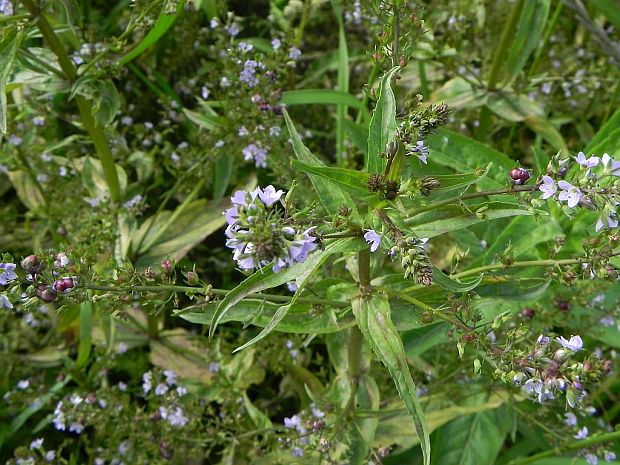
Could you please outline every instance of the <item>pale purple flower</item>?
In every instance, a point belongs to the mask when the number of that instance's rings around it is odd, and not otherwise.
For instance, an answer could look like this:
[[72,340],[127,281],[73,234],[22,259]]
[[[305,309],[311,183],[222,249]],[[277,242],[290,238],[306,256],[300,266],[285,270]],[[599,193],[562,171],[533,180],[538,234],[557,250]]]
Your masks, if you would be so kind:
[[120,354],[124,354],[127,352],[128,348],[127,344],[123,342],[120,342],[117,347],[117,353]]
[[539,190],[543,193],[542,199],[545,200],[553,196],[557,192],[557,187],[555,182],[550,176],[546,175],[542,177],[543,183],[539,186]]
[[56,457],[56,452],[53,450],[49,450],[51,451],[47,451],[45,455],[45,460],[49,462],[50,462],[54,461]]
[[585,426],[579,430],[574,436],[574,438],[580,440],[584,439],[588,437],[589,431],[587,427]]
[[23,390],[27,389],[29,387],[30,383],[28,379],[26,379],[18,381],[17,385],[16,385],[18,389]]
[[590,156],[592,157],[586,159],[586,157],[584,153],[580,151],[576,157],[575,158],[576,162],[581,166],[584,168],[590,168],[594,167],[598,165],[600,161],[599,157],[594,156]]
[[296,282],[294,280],[286,283],[288,291],[294,293],[297,291],[298,287]]
[[281,46],[282,44],[280,40],[276,38],[274,38],[271,42],[271,44],[274,50],[278,50]]
[[563,201],[567,201],[568,207],[572,208],[576,207],[583,196],[582,192],[577,187],[572,185],[564,180],[558,181],[558,186],[562,190],[558,196],[558,200]]
[[211,19],[210,23],[210,27],[214,29],[218,27],[220,22],[219,23],[219,18],[215,17]]
[[304,452],[301,448],[297,447],[294,447],[291,452],[292,456],[295,457],[300,457],[304,456]]
[[32,119],[32,123],[36,126],[43,126],[45,123],[45,118],[42,116],[37,116]]
[[248,135],[249,133],[249,132],[245,126],[241,126],[238,131],[238,136],[243,137]]
[[232,24],[228,26],[225,26],[225,29],[231,37],[235,37],[239,34],[240,30],[239,26],[235,23]]
[[423,140],[418,140],[415,146],[409,146],[409,152],[416,155],[419,159],[419,160],[425,164],[427,164],[427,158],[429,154],[429,147],[425,146]]
[[148,371],[147,372],[143,374],[143,381],[142,388],[143,386],[143,391],[146,395],[152,388],[152,372]]
[[176,389],[177,395],[182,396],[186,395],[188,392],[187,388],[186,388],[183,386],[178,386]]
[[589,465],[597,465],[598,463],[598,458],[595,454],[591,453],[587,453],[584,457],[586,461]]
[[574,351],[580,351],[583,347],[583,342],[580,336],[571,336],[569,340],[567,340],[563,337],[556,338],[556,341],[560,343],[564,348]]
[[604,456],[605,461],[610,462],[615,460],[616,459],[616,455],[615,453],[611,451],[607,451]]
[[13,307],[13,305],[5,294],[0,294],[0,309],[3,308],[12,309]]
[[249,161],[253,160],[256,166],[263,168],[267,167],[266,160],[267,150],[258,144],[252,143],[245,147],[242,151],[245,160]]
[[249,52],[249,51],[253,50],[254,46],[251,44],[246,43],[244,42],[240,42],[238,45],[238,49],[243,53]]
[[599,321],[603,326],[610,327],[615,325],[616,323],[615,319],[611,316],[604,316],[606,317],[602,317]]
[[613,209],[609,208],[605,208],[600,217],[599,217],[595,226],[595,231],[598,232],[605,227],[614,228],[618,227],[619,223],[618,218],[616,213]]
[[5,16],[9,16],[13,15],[13,6],[10,0],[0,0],[0,13]]
[[605,171],[615,176],[620,176],[620,161],[616,161],[612,158],[605,152],[601,159]]
[[166,379],[166,383],[171,386],[175,384],[176,384],[178,377],[177,373],[175,371],[171,370],[164,370],[163,373]]
[[154,392],[155,392],[155,395],[160,396],[162,396],[168,392],[169,388],[166,384],[162,383],[161,383],[157,385]]
[[301,425],[301,419],[298,415],[294,415],[290,418],[286,417],[284,419],[284,426],[287,428],[296,428]]
[[267,206],[271,206],[275,203],[279,201],[281,197],[285,192],[281,190],[276,190],[271,184],[263,189],[258,188],[258,195],[261,201]]
[[269,135],[273,137],[279,137],[281,133],[281,128],[278,126],[274,126],[269,129]]
[[186,425],[189,420],[184,414],[183,410],[179,407],[168,409],[164,407],[160,407],[159,411],[162,418],[168,421],[171,426],[178,426],[182,427]]
[[381,244],[381,236],[375,231],[371,229],[367,229],[365,235],[364,233],[364,238],[369,245],[370,243],[370,252],[374,252],[378,249]]
[[576,426],[578,421],[576,415],[572,412],[566,412],[564,415],[565,418],[564,423],[567,426],[573,427]]
[[302,53],[299,49],[295,47],[291,47],[289,50],[289,57],[290,59],[295,61],[296,60],[300,57]]
[[217,362],[210,362],[208,368],[209,372],[214,374],[219,372],[220,370],[220,364]]
[[256,69],[260,66],[258,62],[254,60],[245,60],[243,70],[240,72],[239,79],[242,82],[247,84],[251,88],[255,87],[259,82],[256,76]]
[[17,278],[17,274],[13,271],[16,269],[16,265],[12,263],[0,263],[0,285],[6,285]]
[[85,426],[78,422],[72,422],[69,426],[68,431],[71,432],[75,433],[79,435],[84,430]]
[[22,141],[22,138],[16,135],[13,134],[9,136],[9,143],[14,146],[18,146],[21,145]]
[[544,83],[543,83],[541,87],[541,92],[546,95],[548,95],[551,93],[552,89],[552,83],[548,82]]
[[207,100],[209,97],[210,92],[207,86],[202,86],[201,89],[201,97],[205,100]]
[[44,440],[43,438],[39,438],[37,439],[32,441],[29,447],[32,450],[41,448],[43,444]]
[[59,401],[55,409],[54,413],[54,417],[52,422],[57,430],[64,431],[66,428],[64,412],[62,410],[63,405],[63,401]]

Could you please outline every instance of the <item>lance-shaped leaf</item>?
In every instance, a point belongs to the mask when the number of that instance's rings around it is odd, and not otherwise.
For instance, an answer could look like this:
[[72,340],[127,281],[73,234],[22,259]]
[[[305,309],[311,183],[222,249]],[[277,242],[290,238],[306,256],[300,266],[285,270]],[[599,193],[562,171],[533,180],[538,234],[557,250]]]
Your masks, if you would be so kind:
[[465,282],[461,282],[454,279],[446,275],[440,270],[436,268],[433,268],[433,283],[449,291],[462,293],[467,292],[477,287],[481,282],[484,274],[480,274],[477,278]]
[[[236,304],[249,295],[282,285],[290,281],[295,281],[300,289],[311,274],[323,264],[331,254],[356,251],[365,245],[359,238],[342,238],[334,241],[325,246],[323,250],[312,253],[305,262],[295,264],[290,267],[278,272],[273,272],[272,264],[254,273],[226,295],[216,310],[212,318],[209,334],[212,338],[217,326],[229,310]],[[279,309],[264,330],[250,343],[254,343],[265,336],[274,329],[277,324],[282,320],[288,311],[290,303],[285,310]]]
[[368,152],[366,158],[366,171],[370,173],[383,173],[387,162],[387,158],[380,158],[379,155],[384,152],[388,143],[393,139],[396,128],[396,100],[391,85],[391,81],[400,68],[395,67],[385,74],[379,86],[377,103],[370,123],[368,141]]
[[424,465],[430,465],[430,442],[428,430],[423,411],[417,398],[415,385],[412,378],[406,358],[402,341],[391,319],[389,302],[386,295],[376,293],[369,296],[359,296],[352,300],[353,312],[362,333],[377,356],[387,368],[405,405],[414,423],[421,445],[424,458]]
[[[310,179],[321,202],[328,213],[335,215],[343,204],[353,212],[357,212],[355,205],[349,194],[341,189],[335,188],[326,180],[320,176],[314,175],[310,175]],[[284,116],[289,132],[295,154],[298,160],[309,166],[320,167],[325,167],[324,163],[322,162],[314,155],[310,151],[303,143],[294,125],[287,112],[284,110]]]

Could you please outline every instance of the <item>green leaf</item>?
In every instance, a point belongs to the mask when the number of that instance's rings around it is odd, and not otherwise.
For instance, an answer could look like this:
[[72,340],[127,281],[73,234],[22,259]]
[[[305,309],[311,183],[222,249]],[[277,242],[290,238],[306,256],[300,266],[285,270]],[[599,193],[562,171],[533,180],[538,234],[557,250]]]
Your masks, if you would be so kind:
[[[405,220],[411,231],[418,237],[423,237],[428,238],[455,231],[483,222],[495,219],[524,215],[531,216],[535,213],[520,205],[498,202],[489,202],[474,206],[471,212],[464,210],[463,207],[456,205],[445,205],[429,211],[421,213]],[[541,210],[536,210],[536,214],[547,215],[547,213]]]
[[[363,417],[357,416],[351,425],[349,432],[351,439],[350,449],[351,455],[348,463],[352,465],[362,465],[368,463],[367,459],[369,451],[375,438],[376,430],[380,420],[376,417]],[[357,393],[356,405],[358,409],[369,410],[378,410],[380,403],[380,393],[375,379],[368,375],[364,375],[359,378]]]
[[213,195],[214,199],[219,199],[224,196],[231,178],[233,171],[233,163],[234,157],[227,153],[223,153],[218,158],[215,164],[215,176],[213,188]]
[[509,92],[503,92],[489,95],[487,105],[489,109],[499,116],[509,121],[524,123],[558,150],[567,150],[566,144],[562,136],[558,130],[545,116],[544,111],[540,105],[526,96]]
[[189,120],[200,127],[207,130],[213,130],[219,127],[225,126],[226,119],[221,117],[205,113],[200,113],[184,108],[183,111]]
[[230,204],[227,198],[215,203],[211,203],[204,200],[198,200],[188,204],[163,234],[159,235],[159,230],[165,226],[173,213],[169,211],[163,211],[149,218],[132,234],[131,242],[134,247],[141,243],[140,249],[132,251],[137,255],[136,267],[145,267],[155,265],[165,258],[169,257],[174,260],[179,260],[197,244],[201,242],[208,236],[221,228],[227,222],[221,212]]
[[[84,185],[89,192],[91,196],[101,199],[109,198],[110,194],[101,162],[97,159],[92,157],[87,156],[74,160],[74,165],[81,174],[82,180]],[[125,191],[127,184],[127,176],[124,170],[120,165],[116,165],[117,176],[120,185],[121,191]]]
[[402,334],[402,338],[405,349],[405,352],[408,357],[414,357],[422,354],[433,347],[440,344],[448,343],[450,340],[448,336],[448,332],[451,326],[447,323],[437,323],[428,325],[408,331]]
[[457,172],[464,173],[470,172],[493,163],[493,167],[485,178],[478,183],[482,189],[493,189],[507,186],[507,179],[509,171],[515,166],[515,162],[506,155],[484,144],[463,135],[441,128],[436,134],[427,138],[426,143],[430,149],[430,161],[451,168]]
[[550,0],[525,0],[513,42],[507,58],[506,65],[510,80],[514,79],[522,70],[532,52],[540,45],[543,33],[549,12],[550,6]]
[[431,102],[442,102],[454,109],[463,109],[476,108],[485,104],[487,99],[487,92],[483,89],[474,89],[470,83],[461,77],[456,77],[446,82],[438,89],[433,92],[430,99]]
[[78,354],[76,362],[77,367],[80,368],[84,367],[89,358],[92,345],[92,338],[91,336],[92,322],[93,304],[89,299],[80,305],[80,334],[79,339]]
[[367,137],[367,132],[363,126],[347,119],[346,119],[344,121],[344,129],[347,137],[365,158],[368,152]]
[[509,424],[507,416],[508,409],[503,406],[496,409],[484,411],[455,419],[434,433],[433,449],[436,451],[432,461],[433,465],[455,464],[464,465],[493,465],[499,453],[509,429]]
[[442,271],[434,267],[433,268],[433,283],[449,291],[462,293],[467,292],[477,287],[480,283],[484,275],[480,274],[478,277],[471,280],[467,282],[461,282],[444,274]]
[[[227,294],[221,302],[213,316],[209,330],[209,336],[212,337],[219,323],[231,308],[247,296],[293,281],[303,283],[331,254],[355,251],[364,246],[364,242],[356,238],[346,238],[336,240],[328,244],[324,248],[311,254],[305,262],[295,264],[276,273],[272,272],[272,265],[255,272]],[[277,315],[278,320],[276,324],[286,315],[284,311]],[[272,324],[268,332],[274,328]]]
[[616,0],[590,0],[589,4],[591,4],[598,10],[603,13],[610,22],[614,25],[616,29],[620,29],[620,10],[618,4]]
[[585,154],[596,154],[601,155],[604,153],[608,153],[613,156],[620,151],[620,110],[619,108],[599,130],[584,150]]
[[30,210],[35,211],[45,206],[45,200],[36,185],[31,175],[21,171],[12,171],[7,174],[21,202]]
[[76,95],[83,95],[91,104],[93,117],[99,126],[105,126],[112,122],[118,111],[120,106],[120,101],[118,92],[112,81],[108,79],[97,79],[86,76],[77,81],[72,88],[69,98],[73,98]]
[[258,430],[262,430],[274,428],[273,427],[272,423],[267,415],[258,409],[250,400],[245,391],[244,390],[243,395],[244,405],[246,410],[252,421]]
[[[320,176],[314,175],[310,175],[310,179],[317,193],[319,198],[325,209],[330,214],[337,214],[339,208],[343,205],[347,207],[353,212],[357,212],[355,205],[349,194],[339,189],[334,189],[330,182]],[[304,163],[309,166],[320,167],[326,166],[306,148],[303,143],[294,125],[287,112],[284,110],[284,117],[290,134],[295,155],[299,161]]]
[[383,294],[376,293],[369,296],[362,296],[352,299],[352,308],[360,330],[377,356],[387,368],[395,384],[401,398],[414,423],[421,444],[424,461],[424,465],[429,465],[431,460],[431,449],[428,428],[424,417],[424,413],[417,398],[415,385],[412,378],[406,358],[403,345],[398,333],[392,322],[390,314],[390,307],[387,297]]
[[[333,309],[323,306],[318,313],[313,304],[296,303],[274,329],[274,331],[301,334],[323,334],[336,333],[355,324],[352,315],[337,316]],[[268,325],[281,305],[253,297],[244,299],[231,307],[220,320],[220,324],[231,322],[239,322],[259,327],[264,327]],[[210,303],[204,306],[204,311],[180,311],[174,315],[192,323],[206,325],[210,324],[219,303]]]
[[556,237],[563,236],[563,231],[559,224],[552,218],[537,219],[530,217],[521,216],[513,219],[501,232],[499,235],[494,235],[486,238],[489,246],[484,255],[472,263],[472,267],[481,264],[489,264],[494,260],[496,255],[502,252],[511,244],[514,252],[514,257],[520,259],[533,259],[540,258],[540,254],[536,251],[536,246],[542,243],[554,241]]
[[0,133],[5,134],[7,133],[7,106],[6,87],[7,81],[12,71],[14,65],[17,52],[24,36],[24,32],[18,32],[10,43],[10,50],[8,54],[5,54],[2,50],[2,59],[0,59],[0,66],[2,69],[0,72]]
[[363,103],[350,93],[338,90],[328,89],[301,89],[297,90],[285,91],[282,95],[281,102],[287,106],[300,105],[325,104],[330,105],[341,105],[350,106],[361,110],[365,110]]
[[383,173],[387,163],[387,159],[378,156],[385,151],[387,144],[393,139],[396,128],[396,100],[391,86],[391,82],[394,76],[400,69],[398,66],[393,68],[385,74],[380,83],[378,91],[378,99],[370,123],[368,139],[368,152],[366,158],[366,171],[370,173]]
[[138,57],[148,49],[159,41],[162,36],[169,30],[184,9],[185,4],[185,0],[180,0],[176,7],[176,12],[173,14],[168,14],[164,11],[161,13],[156,21],[154,26],[140,42],[131,50],[120,58],[118,62],[120,65],[124,65]]
[[[342,15],[342,9],[338,0],[332,0],[331,3],[338,22],[338,38],[339,42],[338,51],[338,90],[342,92],[348,93],[349,89],[349,58],[346,37],[345,27]],[[347,119],[347,106],[340,104],[337,109],[336,147],[336,158],[339,164],[344,164],[345,160],[344,142],[345,140],[345,128],[344,124]]]
[[500,297],[505,301],[525,301],[535,299],[541,297],[547,290],[551,282],[550,280],[542,278],[520,278],[501,278],[489,283],[483,283],[476,289],[476,293],[484,297]]

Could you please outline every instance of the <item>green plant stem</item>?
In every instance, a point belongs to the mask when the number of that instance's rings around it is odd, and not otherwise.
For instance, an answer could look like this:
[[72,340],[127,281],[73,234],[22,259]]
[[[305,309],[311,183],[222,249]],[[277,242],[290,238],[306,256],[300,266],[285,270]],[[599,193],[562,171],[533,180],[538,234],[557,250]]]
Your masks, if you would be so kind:
[[[135,286],[122,286],[100,285],[87,283],[83,285],[84,288],[99,291],[126,294],[134,292],[193,292],[197,294],[224,296],[231,291],[227,289],[219,289],[189,286],[171,285]],[[350,307],[350,303],[335,300],[307,297],[309,298],[298,298],[296,302],[319,305],[327,305],[339,308],[346,308]],[[246,299],[263,299],[275,302],[290,302],[293,297],[275,294],[254,293],[247,296]]]
[[[497,88],[497,84],[501,75],[501,69],[507,55],[509,46],[512,39],[524,4],[524,0],[517,0],[513,6],[503,30],[498,47],[494,56],[488,78],[487,85],[487,89],[488,93],[494,92]],[[490,118],[490,111],[488,107],[484,106],[481,111],[478,130],[475,137],[479,140],[486,140]]]
[[[351,387],[351,393],[346,408],[346,413],[351,414],[354,409],[357,396],[362,364],[363,336],[358,327],[355,326],[349,329],[348,342],[348,370],[349,380]],[[370,287],[371,276],[370,265],[370,250],[368,248],[361,250],[358,254],[358,271],[360,291],[363,295],[367,292]]]
[[[75,99],[79,109],[83,125],[89,134],[101,161],[107,186],[110,192],[111,199],[115,202],[121,201],[121,191],[115,165],[103,128],[97,124],[93,116],[91,104],[82,96],[78,94]],[[77,70],[52,27],[43,14],[34,0],[21,0],[23,5],[35,19],[38,28],[45,41],[57,58],[60,66],[66,78],[73,84],[78,78]]]
[[[508,264],[501,263],[482,266],[474,268],[458,273],[450,275],[450,278],[459,279],[489,271],[493,271],[503,269],[552,266],[566,266],[580,264],[588,261],[587,257],[579,257],[577,258],[556,260],[554,259],[519,261]],[[403,293],[410,293],[424,288],[424,285],[418,284],[407,288],[401,291]],[[620,250],[609,254],[609,257],[620,256]]]
[[528,457],[521,460],[514,460],[508,463],[511,465],[524,465],[533,463],[547,457],[552,457],[560,454],[565,451],[582,449],[594,445],[606,442],[612,442],[620,440],[620,431],[616,431],[614,432],[597,435],[580,441],[576,441],[563,446],[548,450]]
[[159,330],[159,314],[147,314],[147,332],[149,339],[157,339]]
[[509,194],[515,194],[523,192],[531,192],[537,189],[538,185],[534,185],[530,186],[515,186],[508,188],[503,188],[494,190],[477,192],[452,197],[444,200],[431,203],[417,208],[414,214],[417,214],[437,208],[441,206],[453,203],[457,203],[462,200],[466,200],[476,198],[494,195]]

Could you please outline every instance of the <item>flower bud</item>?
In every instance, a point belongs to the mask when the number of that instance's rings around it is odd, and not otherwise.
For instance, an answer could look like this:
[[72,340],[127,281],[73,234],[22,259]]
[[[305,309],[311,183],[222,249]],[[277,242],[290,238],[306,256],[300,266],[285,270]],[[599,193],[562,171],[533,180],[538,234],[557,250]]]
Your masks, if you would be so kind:
[[531,177],[531,175],[529,171],[522,168],[515,168],[510,171],[509,176],[512,180],[514,184],[519,185],[525,184]]
[[161,262],[161,266],[164,271],[165,272],[169,274],[171,273],[173,266],[171,261],[167,259],[166,259]]
[[520,313],[523,318],[530,319],[534,318],[535,314],[535,310],[531,308],[525,308],[521,310],[521,313]]
[[55,300],[57,295],[55,290],[49,287],[44,285],[40,285],[36,290],[36,294],[42,301],[47,303],[51,302]]
[[21,263],[21,267],[27,272],[33,274],[39,273],[44,267],[44,265],[39,258],[35,255],[30,255],[23,259]]

